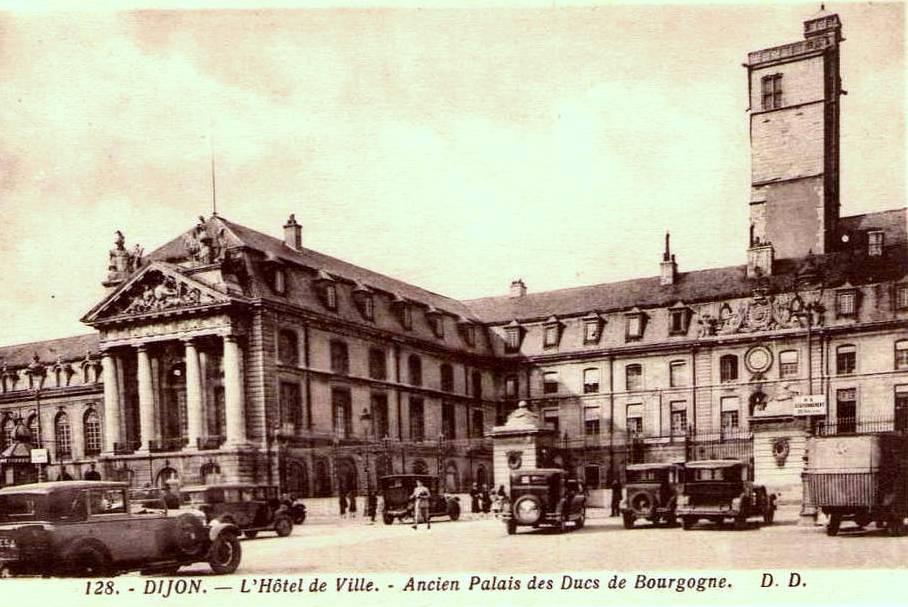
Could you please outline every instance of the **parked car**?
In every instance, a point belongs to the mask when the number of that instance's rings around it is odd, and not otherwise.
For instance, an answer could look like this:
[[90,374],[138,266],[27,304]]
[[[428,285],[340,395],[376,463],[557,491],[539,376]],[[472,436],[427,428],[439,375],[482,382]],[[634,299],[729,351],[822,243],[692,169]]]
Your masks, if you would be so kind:
[[289,508],[280,502],[277,486],[245,483],[230,483],[199,486],[188,486],[180,489],[183,503],[203,511],[208,521],[219,521],[234,524],[240,529],[245,537],[252,539],[261,531],[274,531],[279,537],[285,537],[291,534],[293,526]]
[[724,459],[686,462],[683,473],[683,486],[677,500],[676,516],[680,518],[684,529],[691,529],[693,525],[701,519],[706,519],[720,524],[730,518],[737,528],[744,528],[749,518],[761,517],[766,524],[773,523],[775,508],[775,496],[769,495],[764,486],[754,484],[748,480],[748,465],[738,460]]
[[418,479],[429,489],[430,494],[429,505],[429,518],[447,516],[453,521],[459,520],[461,512],[459,498],[439,492],[438,487],[438,478],[434,476],[413,474],[386,475],[379,479],[379,486],[383,499],[384,506],[382,513],[382,517],[385,524],[392,524],[395,519],[408,523],[413,522],[414,506],[411,498]]
[[108,576],[135,570],[172,573],[183,566],[198,562],[208,562],[214,572],[220,574],[234,573],[242,559],[237,527],[221,522],[207,524],[203,512],[188,510],[169,510],[131,501],[127,483],[99,481],[63,481],[0,488],[0,573],[81,576]]
[[904,531],[904,520],[908,513],[908,437],[896,434],[811,437],[808,442],[807,487],[812,503],[828,515],[827,534],[833,536],[838,534],[842,520],[851,520],[860,529],[873,521],[880,528],[885,528],[890,535],[901,535]]
[[565,531],[571,522],[575,528],[581,528],[585,525],[586,511],[586,494],[582,485],[578,480],[568,477],[565,471],[560,469],[525,469],[511,472],[511,497],[509,510],[503,514],[509,536],[515,534],[518,526],[529,526],[536,528],[544,525],[557,527],[561,532]]
[[675,512],[679,484],[682,480],[683,464],[670,463],[659,463],[634,464],[626,466],[626,481],[623,498],[619,505],[625,529],[633,528],[637,519],[646,519],[656,525],[661,521],[673,526],[676,522]]
[[293,499],[289,508],[289,512],[294,525],[301,525],[305,522],[307,515],[307,508],[302,500],[298,498]]

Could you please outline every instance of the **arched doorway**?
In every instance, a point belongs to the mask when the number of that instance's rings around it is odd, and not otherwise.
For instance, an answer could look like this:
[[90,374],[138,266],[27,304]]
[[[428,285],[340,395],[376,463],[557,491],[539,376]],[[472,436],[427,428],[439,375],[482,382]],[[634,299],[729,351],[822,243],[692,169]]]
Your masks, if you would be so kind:
[[348,458],[337,459],[335,472],[338,492],[345,493],[351,491],[356,491],[358,487],[358,479],[356,466],[354,461]]
[[218,464],[214,461],[210,461],[201,466],[199,474],[203,484],[210,484],[216,482],[220,476],[221,470]]
[[308,474],[304,463],[298,460],[294,460],[287,463],[285,485],[282,490],[299,497],[309,497],[309,491]]
[[316,495],[320,497],[329,496],[331,493],[331,482],[326,461],[323,459],[317,459],[314,464],[315,476],[315,489]]
[[446,492],[453,493],[459,491],[459,478],[458,469],[456,463],[450,460],[445,467],[445,486],[444,488]]
[[488,484],[487,473],[485,467],[482,465],[478,465],[476,469],[475,481],[479,488],[483,488],[481,487]]
[[155,486],[161,487],[165,487],[169,481],[179,483],[180,479],[179,473],[173,467],[166,466],[158,472],[155,478]]

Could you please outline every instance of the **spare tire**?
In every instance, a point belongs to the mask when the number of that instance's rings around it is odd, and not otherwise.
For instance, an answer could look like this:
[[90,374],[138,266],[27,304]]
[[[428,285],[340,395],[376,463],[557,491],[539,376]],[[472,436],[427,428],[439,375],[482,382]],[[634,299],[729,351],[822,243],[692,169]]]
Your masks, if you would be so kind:
[[519,524],[531,525],[537,523],[542,519],[544,511],[541,502],[538,497],[531,495],[525,495],[517,499],[513,506],[513,515]]
[[171,528],[170,544],[177,554],[184,557],[197,558],[204,554],[207,547],[206,539],[207,535],[205,526],[198,517],[190,513],[185,513],[176,517]]
[[628,496],[628,504],[637,516],[649,516],[654,506],[654,501],[653,497],[649,492],[643,491],[639,491]]

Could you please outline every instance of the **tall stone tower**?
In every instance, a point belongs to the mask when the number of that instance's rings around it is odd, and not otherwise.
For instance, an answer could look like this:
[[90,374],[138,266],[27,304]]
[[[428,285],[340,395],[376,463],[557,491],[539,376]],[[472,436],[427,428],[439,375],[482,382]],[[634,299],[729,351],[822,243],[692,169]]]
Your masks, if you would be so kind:
[[842,39],[840,17],[824,9],[804,22],[804,40],[749,53],[747,60],[752,167],[750,213],[750,246],[748,266],[751,273],[771,273],[773,259],[798,258],[812,252],[816,254],[828,253],[834,246],[835,230],[839,212],[839,98],[842,93],[840,75],[839,50]]

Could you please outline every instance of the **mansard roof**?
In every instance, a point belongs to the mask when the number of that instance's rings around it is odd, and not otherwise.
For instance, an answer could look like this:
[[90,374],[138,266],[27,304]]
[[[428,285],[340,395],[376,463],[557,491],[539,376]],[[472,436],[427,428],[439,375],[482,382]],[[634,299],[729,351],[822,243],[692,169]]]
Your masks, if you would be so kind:
[[84,359],[89,351],[94,355],[99,354],[99,336],[96,332],[70,337],[18,344],[0,347],[0,367],[5,364],[10,368],[26,366],[32,362],[36,354],[41,362],[50,364],[58,360],[71,362]]
[[[326,272],[334,277],[365,285],[371,289],[383,291],[391,295],[398,294],[405,299],[467,318],[477,319],[471,310],[460,301],[429,291],[307,248],[296,250],[286,245],[282,240],[232,222],[215,214],[206,223],[215,227],[208,232],[217,232],[221,227],[225,228],[225,236],[228,247],[242,246],[290,263],[305,267],[317,272]],[[186,257],[185,242],[182,235],[152,252],[149,257],[153,260],[174,260]]]
[[[680,273],[673,284],[662,285],[658,276],[527,294],[520,297],[500,296],[464,301],[484,322],[496,324],[518,319],[525,321],[541,321],[552,315],[565,316],[585,315],[592,308],[603,312],[625,310],[636,306],[643,308],[670,306],[681,299],[686,303],[750,296],[758,282],[747,278],[745,264]],[[833,253],[817,260],[835,268],[832,282],[850,280],[855,284],[874,280],[899,278],[908,275],[908,253],[906,233],[906,209],[894,210],[840,218],[839,234],[877,229],[883,230],[886,236],[886,255],[877,259]],[[772,291],[787,290],[806,260],[776,260],[773,275],[762,279],[759,286]]]

